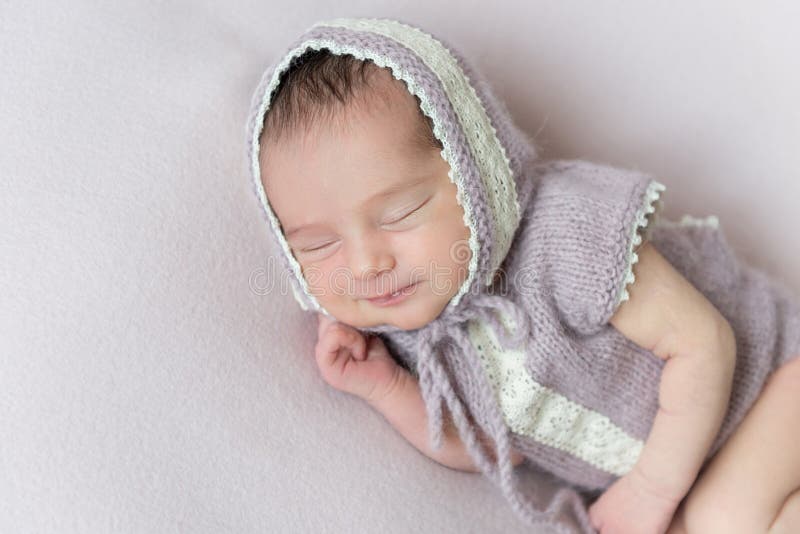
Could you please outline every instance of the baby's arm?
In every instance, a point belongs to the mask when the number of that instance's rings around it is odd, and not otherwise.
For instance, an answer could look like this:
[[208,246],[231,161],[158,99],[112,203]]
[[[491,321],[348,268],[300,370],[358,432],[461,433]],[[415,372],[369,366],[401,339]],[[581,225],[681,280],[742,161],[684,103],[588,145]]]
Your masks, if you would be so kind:
[[[360,332],[352,327],[318,313],[318,340],[315,349],[315,357],[322,376],[329,384],[337,389],[359,396],[381,413],[405,438],[424,454],[442,464],[455,469],[474,472],[480,471],[473,463],[452,422],[446,416],[442,447],[435,451],[430,448],[426,410],[418,381],[405,369],[397,364],[379,336],[371,336],[369,340]],[[524,460],[523,456],[512,449],[512,463],[516,466]],[[476,429],[479,438],[493,455],[494,451],[480,431]]]
[[[393,388],[383,397],[368,402],[377,410],[413,445],[424,454],[439,463],[451,468],[471,472],[479,472],[461,439],[454,425],[444,413],[446,423],[443,431],[442,447],[438,450],[431,450],[428,430],[427,415],[418,380],[403,369],[399,379]],[[512,449],[512,464],[516,466],[524,460],[524,456]],[[478,430],[476,430],[492,456],[495,452]]]
[[638,250],[639,261],[634,265],[635,281],[628,289],[630,298],[622,304],[609,322],[628,338],[666,361],[662,371],[659,395],[659,409],[640,457],[623,484],[637,486],[635,491],[650,494],[664,501],[677,503],[688,493],[719,430],[728,406],[736,357],[735,337],[730,324],[714,306],[660,254],[650,242],[645,242]]

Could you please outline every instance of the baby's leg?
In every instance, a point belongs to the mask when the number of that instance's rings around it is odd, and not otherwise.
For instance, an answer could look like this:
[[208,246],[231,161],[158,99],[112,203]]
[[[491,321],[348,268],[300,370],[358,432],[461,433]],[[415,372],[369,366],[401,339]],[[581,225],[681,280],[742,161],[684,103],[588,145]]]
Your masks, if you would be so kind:
[[796,534],[800,528],[800,488],[787,499],[778,515],[778,517],[769,531],[769,534]]
[[[778,369],[770,378],[760,396],[740,425],[703,471],[679,509],[668,534],[699,534],[715,532],[756,534],[767,533],[775,522],[776,534],[781,521],[793,521],[797,513],[793,505],[796,496],[789,497],[800,489],[800,366],[800,358],[796,358]],[[792,525],[797,533],[800,525]]]

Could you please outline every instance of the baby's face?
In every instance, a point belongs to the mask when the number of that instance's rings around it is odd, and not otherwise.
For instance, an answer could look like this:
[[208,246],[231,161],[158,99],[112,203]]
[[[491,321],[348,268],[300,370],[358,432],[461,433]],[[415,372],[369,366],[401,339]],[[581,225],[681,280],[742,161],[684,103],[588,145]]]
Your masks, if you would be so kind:
[[[420,125],[415,99],[388,74],[382,81],[387,90],[388,102],[369,97],[369,106],[349,106],[341,120],[313,129],[310,133],[266,143],[261,152],[262,179],[268,198],[314,297],[339,321],[361,328],[387,323],[406,330],[418,328],[435,319],[458,291],[466,277],[471,253],[467,243],[470,231],[464,224],[462,207],[456,201],[457,188],[448,177],[449,166],[436,148],[423,149],[412,140]],[[401,298],[382,304],[369,298],[389,294],[410,285]]]

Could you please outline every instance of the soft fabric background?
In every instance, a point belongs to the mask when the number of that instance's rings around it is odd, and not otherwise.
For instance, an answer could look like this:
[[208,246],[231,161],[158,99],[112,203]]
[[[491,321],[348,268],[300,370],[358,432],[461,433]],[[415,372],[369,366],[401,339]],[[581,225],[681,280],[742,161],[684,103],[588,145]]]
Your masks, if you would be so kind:
[[666,184],[666,216],[717,214],[740,255],[800,290],[800,149],[799,7],[794,2],[512,2],[344,1],[338,9],[322,1],[250,2],[0,2],[0,507],[0,532],[524,532],[497,489],[479,476],[447,469],[422,456],[368,406],[327,386],[318,376],[312,355],[316,325],[281,287],[243,159],[244,124],[250,96],[262,71],[294,37],[317,19],[339,16],[389,16],[416,23],[455,43],[487,75],[520,124],[540,142],[547,157],[578,157],[651,171]]

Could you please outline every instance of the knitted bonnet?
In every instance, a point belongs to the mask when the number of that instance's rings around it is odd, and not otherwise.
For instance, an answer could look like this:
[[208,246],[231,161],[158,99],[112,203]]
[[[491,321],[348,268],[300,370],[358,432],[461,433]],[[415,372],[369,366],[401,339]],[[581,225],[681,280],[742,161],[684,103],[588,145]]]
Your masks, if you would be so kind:
[[[389,324],[359,329],[363,332],[413,337],[414,353],[404,361],[418,378],[428,412],[432,446],[440,446],[443,432],[442,403],[446,403],[465,445],[481,470],[501,487],[515,510],[533,524],[555,514],[563,502],[552,503],[547,514],[522,502],[516,490],[507,432],[500,409],[490,408],[491,420],[479,422],[495,442],[497,458],[491,459],[480,443],[450,376],[450,365],[465,365],[477,370],[477,355],[466,337],[465,322],[478,317],[491,326],[502,343],[512,348],[528,336],[530,328],[526,314],[507,298],[493,294],[492,288],[520,224],[522,212],[535,188],[531,170],[536,165],[537,151],[529,137],[513,123],[503,104],[493,95],[489,85],[458,51],[441,39],[408,24],[394,20],[353,18],[322,21],[309,28],[266,70],[254,94],[247,129],[247,146],[253,188],[280,249],[283,266],[293,274],[288,278],[295,298],[303,309],[330,315],[310,292],[265,193],[260,177],[259,141],[272,95],[292,61],[310,49],[326,49],[335,54],[350,54],[359,59],[369,59],[381,67],[388,67],[395,78],[402,81],[409,92],[419,98],[421,110],[432,121],[434,133],[443,146],[440,154],[450,166],[449,178],[457,185],[457,201],[463,207],[465,225],[469,228],[469,247],[472,252],[467,276],[460,289],[436,319],[415,331],[403,331]],[[498,309],[513,317],[516,331],[507,333],[495,314]],[[490,390],[482,388],[483,403],[492,404]],[[563,492],[556,500],[574,499],[574,493]]]
[[520,210],[531,191],[531,182],[524,179],[523,169],[536,158],[536,150],[525,134],[514,125],[501,102],[495,99],[486,83],[453,48],[417,28],[392,20],[360,19],[337,19],[317,23],[301,35],[264,74],[255,92],[248,127],[248,149],[254,188],[282,251],[285,265],[295,275],[289,278],[295,298],[303,309],[329,314],[310,292],[267,198],[260,179],[259,140],[272,94],[290,63],[309,49],[327,49],[336,54],[350,54],[359,59],[370,59],[379,66],[389,68],[396,79],[402,80],[409,91],[420,99],[422,111],[432,120],[434,133],[444,147],[441,154],[450,166],[450,178],[458,187],[458,201],[464,212],[464,221],[470,230],[469,246],[472,252],[466,280],[446,308],[451,312],[467,294],[479,294],[491,283],[508,251],[521,216]]

